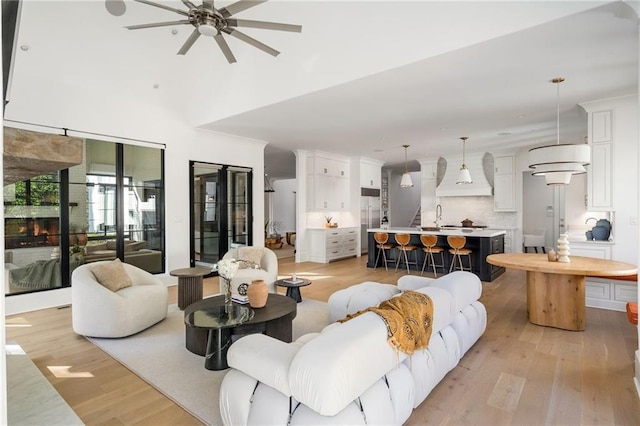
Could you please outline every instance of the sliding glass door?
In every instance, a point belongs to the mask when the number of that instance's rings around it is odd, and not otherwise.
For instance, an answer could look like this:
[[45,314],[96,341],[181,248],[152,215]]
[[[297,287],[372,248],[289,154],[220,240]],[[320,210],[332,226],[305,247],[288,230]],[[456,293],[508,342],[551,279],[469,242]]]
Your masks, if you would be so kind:
[[251,233],[252,210],[251,201],[251,169],[224,165],[196,162],[190,162],[190,169],[192,185],[191,190],[191,265],[211,267],[231,248],[236,247],[250,245],[252,240]]
[[[73,166],[24,179],[23,175],[32,168],[18,153],[5,163],[4,211],[5,221],[5,295],[16,294],[69,286],[71,274],[75,268],[82,264],[117,258],[152,273],[164,273],[164,192],[163,149],[86,139],[81,141],[82,152]],[[49,143],[46,134],[31,132],[29,137],[42,141],[44,147]],[[48,166],[50,162],[44,162],[41,167]]]

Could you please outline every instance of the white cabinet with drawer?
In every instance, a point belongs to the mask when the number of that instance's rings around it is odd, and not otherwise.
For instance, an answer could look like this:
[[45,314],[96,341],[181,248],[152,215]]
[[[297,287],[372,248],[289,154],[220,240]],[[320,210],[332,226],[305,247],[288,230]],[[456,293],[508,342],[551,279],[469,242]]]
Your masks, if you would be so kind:
[[342,228],[308,229],[310,236],[310,253],[309,260],[313,262],[326,263],[335,260],[357,255],[357,248],[358,228],[354,227],[346,227]]
[[[637,301],[637,282],[604,278],[587,277],[585,285],[586,299],[586,306],[619,311],[626,311],[626,302]],[[571,255],[607,259],[611,259],[613,242],[582,242],[578,243],[572,242],[570,246]]]

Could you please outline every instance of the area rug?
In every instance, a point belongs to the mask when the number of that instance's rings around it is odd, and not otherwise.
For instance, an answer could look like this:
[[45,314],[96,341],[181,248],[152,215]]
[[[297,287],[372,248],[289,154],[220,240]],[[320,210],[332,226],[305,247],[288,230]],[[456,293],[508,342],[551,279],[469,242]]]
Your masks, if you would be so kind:
[[[170,305],[167,318],[156,325],[138,334],[123,339],[110,339],[90,338],[89,340],[169,398],[203,422],[210,425],[221,425],[218,398],[221,381],[228,370],[218,371],[209,371],[204,368],[204,358],[189,352],[185,347],[185,331],[183,311],[179,310],[176,305]],[[297,305],[297,315],[293,323],[293,340],[304,334],[319,331],[330,322],[327,303],[306,299]]]

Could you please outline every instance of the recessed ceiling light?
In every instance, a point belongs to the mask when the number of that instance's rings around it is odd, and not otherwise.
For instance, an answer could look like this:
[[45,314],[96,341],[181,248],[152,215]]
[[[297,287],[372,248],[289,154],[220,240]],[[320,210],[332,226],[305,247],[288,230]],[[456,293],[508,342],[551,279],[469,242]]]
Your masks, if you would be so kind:
[[505,136],[513,134],[510,132],[500,132],[496,134],[500,136]]
[[380,153],[380,152],[384,152],[384,150],[380,149],[374,149],[373,152]]
[[30,47],[28,44],[24,44],[20,46],[20,49],[23,51],[27,51],[31,48]]
[[178,34],[178,30],[174,28],[174,29],[171,30],[171,32],[173,35],[177,35]]
[[158,85],[157,83],[153,85],[154,90],[155,89],[158,89],[159,87],[159,83]]
[[518,115],[517,119],[518,117],[518,119],[522,119],[526,118],[526,115]]

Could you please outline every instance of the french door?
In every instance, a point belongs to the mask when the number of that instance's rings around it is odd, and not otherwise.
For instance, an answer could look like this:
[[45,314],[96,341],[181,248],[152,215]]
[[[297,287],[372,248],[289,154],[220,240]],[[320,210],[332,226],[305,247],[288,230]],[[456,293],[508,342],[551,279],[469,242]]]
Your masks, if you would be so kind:
[[191,221],[190,225],[191,233],[191,266],[199,266],[212,267],[230,248],[252,245],[252,218],[251,191],[252,172],[250,168],[246,168],[216,164],[197,162],[191,161],[190,166],[191,188]]

